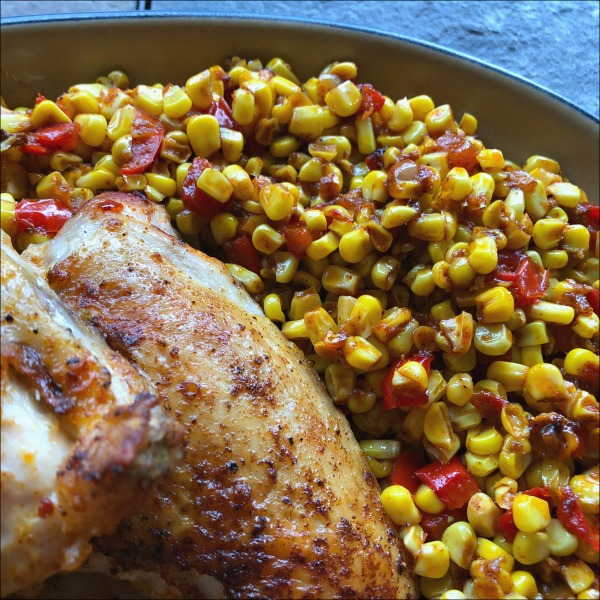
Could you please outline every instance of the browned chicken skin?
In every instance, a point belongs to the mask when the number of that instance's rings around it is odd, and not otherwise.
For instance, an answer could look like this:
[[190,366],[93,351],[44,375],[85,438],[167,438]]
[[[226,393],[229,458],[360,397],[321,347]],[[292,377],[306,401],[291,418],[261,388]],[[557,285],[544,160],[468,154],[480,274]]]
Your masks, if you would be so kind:
[[[190,432],[186,462],[158,486],[158,490],[139,515],[124,522],[115,535],[98,540],[98,547],[125,568],[158,572],[173,585],[176,573],[208,574],[220,581],[228,597],[317,598],[409,598],[417,596],[398,540],[379,502],[379,489],[344,416],[333,406],[321,382],[297,349],[284,338],[245,291],[236,284],[223,264],[193,249],[148,223],[138,200],[116,201],[113,210],[101,209],[103,198],[90,201],[53,241],[46,256],[49,283],[68,306],[105,335],[109,344],[132,362],[154,383],[163,404]],[[175,581],[184,598],[202,595],[192,577]]]

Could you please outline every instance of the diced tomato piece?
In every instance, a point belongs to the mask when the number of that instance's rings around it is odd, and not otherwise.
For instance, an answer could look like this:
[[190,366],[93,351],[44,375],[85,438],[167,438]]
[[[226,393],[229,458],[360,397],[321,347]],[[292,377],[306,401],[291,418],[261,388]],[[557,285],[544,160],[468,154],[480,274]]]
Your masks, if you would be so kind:
[[45,127],[35,132],[35,139],[37,143],[53,151],[55,150],[70,151],[76,147],[79,137],[81,126],[77,123],[73,122],[71,123],[66,123]]
[[370,84],[366,83],[367,84],[358,84],[357,86],[361,93],[361,104],[358,113],[363,120],[370,116],[375,112],[379,111],[383,106],[386,98]]
[[280,229],[280,233],[285,237],[286,241],[287,250],[299,259],[303,258],[307,249],[313,241],[313,236],[306,226],[305,222],[296,217],[292,217],[289,222],[283,225]]
[[223,249],[227,262],[234,263],[258,274],[260,273],[261,259],[260,254],[253,245],[250,237],[244,234],[234,239],[224,243]]
[[501,533],[504,537],[509,543],[513,543],[516,536],[519,531],[514,521],[513,512],[511,507],[498,519],[497,523]]
[[419,457],[409,452],[404,452],[397,459],[391,474],[391,480],[392,484],[403,486],[413,494],[415,493],[421,484],[421,482],[416,474],[416,470],[424,466],[424,461]]
[[587,295],[586,297],[592,309],[596,315],[600,315],[600,291],[596,289],[592,289]]
[[471,174],[476,170],[479,164],[477,160],[477,149],[462,132],[455,132],[447,131],[436,139],[436,150],[442,152],[446,152],[448,161],[450,167],[460,167],[464,168]]
[[427,541],[437,540],[441,540],[444,532],[453,523],[461,521],[467,521],[466,507],[452,510],[446,510],[438,514],[422,513],[422,518],[419,524],[423,529],[427,536]]
[[595,228],[597,231],[600,227],[600,206],[595,204],[589,203],[580,203],[579,205],[585,214],[588,224]]
[[487,423],[496,423],[500,422],[502,409],[508,402],[508,401],[499,396],[487,391],[478,391],[473,393],[470,402],[475,406]]
[[446,464],[436,461],[416,471],[417,476],[434,491],[450,510],[461,508],[466,504],[475,493],[479,492],[479,487],[476,481],[471,474],[464,466],[456,455]]
[[215,116],[220,126],[228,129],[239,130],[239,126],[233,118],[232,111],[230,107],[224,98],[219,98],[218,102],[214,100],[208,110],[208,114]]
[[68,220],[72,217],[72,213],[71,209],[58,200],[51,199],[35,200],[23,199],[16,204],[16,216],[18,232],[31,231],[36,231],[47,234],[50,233],[57,233]]
[[401,407],[426,405],[427,401],[427,392],[415,393],[398,391],[394,390],[392,383],[394,371],[408,361],[415,361],[423,365],[428,375],[430,371],[430,365],[434,358],[432,354],[428,352],[419,352],[403,360],[401,359],[397,361],[391,366],[388,375],[382,384],[383,398],[381,410],[388,410]]
[[598,552],[600,549],[600,542],[598,530],[593,528],[585,516],[577,497],[569,486],[566,486],[561,489],[561,502],[558,503],[557,510],[557,518],[566,530],[588,543]]
[[43,101],[47,99],[45,96],[38,92],[35,99],[34,104],[34,106],[36,106]]
[[36,142],[30,142],[20,145],[20,150],[25,154],[47,155],[52,154],[52,151],[49,149]]
[[213,166],[207,159],[196,157],[189,168],[183,182],[182,189],[183,187],[182,200],[192,210],[202,217],[207,219],[211,219],[218,214],[223,211],[223,204],[218,201],[197,186],[197,180],[204,170]]
[[161,122],[157,119],[140,110],[137,110],[131,128],[132,141],[131,156],[130,160],[120,169],[120,174],[141,174],[151,168],[160,149],[164,135],[164,128]]

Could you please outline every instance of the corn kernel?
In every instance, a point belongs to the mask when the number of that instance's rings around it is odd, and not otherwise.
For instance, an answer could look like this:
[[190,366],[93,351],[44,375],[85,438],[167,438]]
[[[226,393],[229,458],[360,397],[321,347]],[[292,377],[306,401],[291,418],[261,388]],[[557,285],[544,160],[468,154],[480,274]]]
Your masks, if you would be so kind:
[[319,137],[323,131],[324,125],[324,117],[322,107],[317,105],[309,105],[295,107],[288,128],[289,133],[303,140],[313,140]]
[[[467,518],[477,535],[482,536],[492,537],[496,534],[497,520],[502,514],[501,510],[487,494],[479,492],[472,496],[467,505]],[[481,555],[485,558],[495,558],[498,556],[485,556]]]
[[325,375],[325,382],[328,390],[334,402],[338,404],[348,400],[355,386],[356,378],[356,372],[353,368],[337,363],[333,363],[326,368]]
[[70,123],[71,119],[63,112],[55,102],[45,99],[34,106],[31,115],[31,127],[34,129],[38,129],[44,126],[66,123]]
[[527,494],[517,494],[513,501],[512,507],[515,524],[519,530],[528,533],[535,533],[546,528],[551,519],[549,506],[547,501]]
[[529,565],[537,563],[549,556],[548,536],[545,532],[527,533],[519,531],[517,534],[513,543],[513,555],[516,560],[525,565]]
[[425,542],[421,547],[417,555],[413,569],[416,574],[421,576],[425,576],[432,579],[441,579],[448,571],[450,560],[450,555],[448,549],[444,543],[440,541]]
[[255,248],[264,254],[269,255],[276,251],[286,240],[273,228],[266,224],[261,224],[255,228],[252,234],[252,242]]
[[493,238],[487,236],[473,240],[469,245],[468,261],[472,268],[479,274],[488,274],[496,268],[498,260],[496,243]]
[[574,185],[566,182],[559,182],[551,184],[547,188],[547,193],[554,198],[559,205],[568,208],[573,208],[577,206],[581,199],[581,189]]
[[491,356],[500,356],[506,353],[510,348],[512,344],[512,333],[508,330],[504,324],[498,323],[493,324],[480,324],[476,327],[473,342],[476,349],[482,353]]
[[94,147],[100,146],[106,137],[108,125],[105,116],[98,114],[78,114],[74,120],[81,126],[80,135],[81,139],[86,145]]
[[538,591],[536,581],[532,574],[526,571],[518,570],[511,573],[511,579],[513,586],[513,592],[519,594],[525,598],[529,599],[536,598]]
[[267,216],[273,221],[281,220],[290,215],[296,201],[293,193],[282,184],[273,184],[264,187],[260,190],[259,197],[259,201]]
[[542,401],[557,401],[567,398],[568,395],[563,377],[559,369],[554,364],[544,363],[531,366],[528,371],[525,378],[524,390],[537,402]]
[[391,485],[383,490],[381,497],[381,501],[385,511],[392,521],[397,525],[402,526],[415,525],[421,521],[421,514],[414,502],[411,493],[405,487],[398,485]]
[[164,95],[163,101],[164,105],[164,112],[167,117],[174,119],[179,119],[189,112],[192,107],[192,100],[181,87],[174,85],[167,89]]
[[569,351],[565,357],[564,368],[567,373],[583,379],[587,379],[591,376],[597,375],[600,363],[598,355],[591,351],[583,348],[576,348]]
[[559,557],[565,557],[574,553],[577,547],[578,541],[576,536],[565,529],[558,519],[552,518],[548,524],[546,530],[548,537],[548,542],[549,552],[553,555]]
[[[446,509],[445,503],[436,495],[434,491],[425,484],[421,484],[414,495],[414,501],[418,508],[424,512],[431,514],[438,514],[442,512]],[[447,542],[443,540],[446,545]]]
[[233,192],[233,187],[226,177],[219,171],[213,168],[206,168],[197,179],[197,187],[205,192],[213,198],[224,204],[229,200]]
[[352,81],[345,81],[327,93],[325,97],[325,101],[330,108],[340,117],[348,117],[356,113],[360,107],[362,99],[361,92]]
[[345,358],[349,365],[361,371],[366,371],[375,368],[383,354],[372,344],[360,336],[350,336],[345,341],[342,351]]
[[219,124],[217,120],[213,115],[206,114],[192,116],[187,123],[186,131],[191,145],[196,155],[200,157],[206,158],[221,148],[221,141]]
[[514,558],[501,547],[485,537],[479,537],[477,540],[478,544],[476,554],[484,559],[491,560],[499,558],[502,559],[501,563],[501,568],[509,572],[512,572],[514,567]]
[[368,233],[364,228],[360,227],[347,232],[340,238],[339,245],[339,251],[342,258],[349,263],[357,263],[364,259],[371,251],[373,247]]
[[364,118],[366,119],[358,118],[356,119],[355,124],[357,135],[357,143],[359,151],[362,155],[367,155],[375,151],[377,145],[371,117]]

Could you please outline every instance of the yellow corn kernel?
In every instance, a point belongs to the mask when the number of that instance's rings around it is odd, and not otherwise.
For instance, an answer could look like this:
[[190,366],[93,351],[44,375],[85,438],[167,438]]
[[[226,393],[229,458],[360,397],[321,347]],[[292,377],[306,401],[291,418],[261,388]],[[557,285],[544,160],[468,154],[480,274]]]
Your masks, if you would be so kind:
[[95,147],[100,146],[106,137],[108,125],[105,116],[98,114],[79,114],[74,118],[75,122],[81,126],[80,135],[82,141],[89,146]]
[[324,125],[324,116],[322,107],[317,105],[309,105],[305,106],[298,106],[294,108],[292,116],[288,128],[289,133],[303,140],[313,140],[319,137],[323,131]]
[[282,332],[286,338],[290,340],[309,338],[308,332],[303,318],[299,320],[283,322],[282,328]]
[[531,463],[532,459],[531,444],[527,439],[521,438],[517,439],[510,435],[506,435],[504,443],[499,458],[499,467],[502,474],[513,479],[518,479],[525,471]]
[[435,242],[447,239],[447,224],[443,214],[435,212],[433,213],[423,213],[418,218],[410,220],[408,227],[409,234],[413,237],[430,242]]
[[465,288],[469,286],[477,274],[470,264],[468,258],[464,256],[462,256],[452,260],[449,265],[448,272],[448,276],[453,286],[460,288]]
[[325,95],[325,101],[331,110],[340,117],[348,117],[356,113],[360,107],[362,99],[360,91],[353,82],[348,80],[340,84]]
[[587,228],[582,225],[566,225],[563,230],[562,241],[562,249],[568,252],[577,252],[582,250],[586,251],[589,247],[590,238],[590,234]]
[[3,129],[9,133],[19,133],[31,129],[31,120],[29,115],[25,114],[21,114],[18,112],[3,112],[0,115],[0,128]]
[[387,187],[387,173],[380,170],[373,170],[366,174],[361,185],[362,196],[365,200],[377,202],[387,202],[389,195]]
[[409,222],[417,215],[417,211],[413,207],[398,205],[388,204],[384,210],[381,217],[381,225],[387,229],[389,229],[407,224]]
[[264,283],[257,274],[238,265],[226,263],[228,269],[235,279],[241,283],[250,294],[258,294],[264,290]]
[[[447,405],[442,402],[432,402],[426,412],[424,422],[424,434],[427,439],[432,444],[440,448],[448,450],[452,448],[454,441],[454,436]],[[423,374],[419,372],[419,379],[416,378],[412,379],[413,373],[409,374],[411,378],[405,388],[400,381],[397,386],[394,386],[394,380],[397,374],[402,368],[395,370],[392,382],[394,389],[404,389],[411,385],[410,389],[418,389],[417,385],[420,385]],[[406,380],[407,376],[403,371],[402,374]],[[409,361],[409,364],[414,361]],[[414,364],[420,364],[415,362]]]
[[364,259],[369,254],[373,248],[368,232],[364,228],[360,227],[346,233],[340,238],[339,245],[339,251],[342,258],[349,263],[357,263]]
[[490,379],[497,381],[502,384],[507,392],[520,392],[523,388],[525,383],[525,379],[528,371],[528,367],[514,362],[500,361],[494,361],[488,368],[486,376]]
[[133,106],[129,105],[115,111],[107,125],[107,129],[106,134],[111,140],[115,142],[121,137],[130,133],[133,120],[136,114],[136,110]]
[[190,236],[195,236],[200,234],[204,226],[204,220],[194,212],[188,209],[184,209],[176,215],[175,220],[178,229],[183,235]]
[[546,530],[548,537],[548,546],[551,554],[558,557],[565,557],[574,553],[577,547],[578,540],[576,536],[565,529],[558,519],[552,518],[548,524]]
[[300,146],[300,141],[297,137],[290,135],[284,135],[273,142],[270,146],[270,151],[273,156],[279,158],[283,158],[288,157],[291,153],[296,151]]
[[472,192],[473,184],[466,170],[461,167],[453,167],[444,179],[442,183],[442,196],[447,197],[451,200],[456,201],[460,201],[467,197]]
[[593,587],[589,587],[581,592],[576,596],[577,600],[598,600],[600,597],[600,591]]
[[498,469],[499,463],[499,455],[498,453],[486,456],[484,456],[470,452],[466,452],[464,455],[466,465],[469,471],[476,477],[486,477]]
[[543,321],[533,321],[522,326],[515,331],[516,345],[524,349],[524,347],[537,347],[543,344],[548,343],[549,339],[545,322]]
[[286,188],[283,184],[272,184],[261,188],[259,195],[259,201],[269,219],[276,221],[281,220],[290,215],[295,203],[295,198],[291,191]]
[[441,598],[442,594],[451,590],[454,584],[454,580],[450,571],[450,569],[445,575],[439,578],[434,578],[427,576],[420,576],[418,584],[421,596],[429,600]]
[[410,360],[395,369],[391,382],[392,388],[396,391],[403,391],[407,393],[416,394],[422,393],[426,391],[428,387],[428,376],[424,366],[415,361]]
[[513,555],[516,560],[525,565],[531,565],[539,562],[549,556],[548,535],[544,532],[528,533],[519,531],[517,534],[513,543]]
[[413,117],[412,109],[406,97],[399,100],[395,103],[394,110],[388,122],[389,129],[394,132],[400,132],[404,130],[412,123]]
[[435,104],[429,95],[420,95],[410,98],[408,101],[414,120],[424,120],[427,114],[435,108]]
[[533,227],[533,240],[537,247],[546,250],[553,248],[559,245],[562,239],[563,231],[565,227],[565,223],[559,219],[550,218],[546,217],[537,221]]
[[240,158],[242,154],[244,143],[244,138],[242,133],[234,130],[223,127],[220,128],[221,146],[221,150],[226,161],[230,163],[236,163]]
[[477,173],[471,177],[472,185],[472,190],[469,198],[477,199],[478,202],[485,202],[485,206],[489,205],[492,199],[495,187],[494,179],[487,173]]
[[[472,496],[467,505],[467,518],[477,535],[484,537],[493,537],[496,532],[496,524],[498,519],[502,514],[501,510],[488,495],[482,492],[478,492]],[[492,559],[497,557],[488,557]],[[485,555],[484,558],[489,558]]]
[[133,101],[133,105],[139,108],[152,116],[156,117],[160,116],[163,111],[163,93],[162,89],[143,85],[139,85],[134,89]]
[[342,351],[345,358],[349,365],[359,370],[364,371],[370,370],[374,368],[382,357],[382,353],[372,344],[360,336],[350,336],[345,341]]
[[289,311],[290,317],[292,319],[302,319],[306,313],[310,310],[321,307],[322,303],[317,291],[313,288],[308,288],[303,291],[295,292],[292,298]]
[[465,134],[470,136],[474,135],[477,131],[478,123],[477,119],[472,114],[468,113],[464,113],[459,124],[460,129],[462,129]]
[[486,455],[495,454],[501,450],[503,442],[503,436],[493,427],[485,429],[476,428],[467,432],[466,445],[467,449],[475,454]]
[[477,155],[477,159],[482,169],[503,169],[505,166],[505,161],[503,155],[501,151],[496,149],[482,149]]
[[19,251],[23,251],[27,249],[30,245],[35,244],[42,244],[53,238],[50,234],[44,234],[36,232],[29,232],[25,231],[17,234],[16,239],[16,247]]
[[403,526],[417,525],[421,519],[421,514],[414,502],[411,493],[405,487],[398,485],[391,485],[383,490],[381,497],[381,501],[384,509],[389,517],[396,525]]
[[575,313],[572,307],[564,305],[542,301],[539,301],[529,308],[529,316],[533,319],[564,325],[570,324],[573,320]]
[[535,578],[527,571],[520,570],[511,573],[512,588],[515,593],[519,594],[523,597],[528,599],[536,597],[538,592]]
[[357,118],[355,122],[358,149],[361,154],[367,155],[375,151],[377,145],[371,116],[366,118]]
[[557,401],[567,398],[568,395],[563,377],[559,369],[554,364],[544,363],[531,366],[526,375],[524,389],[534,401],[538,402],[543,401]]
[[255,102],[254,95],[249,91],[238,87],[233,93],[232,106],[232,116],[237,123],[241,125],[249,125],[253,120],[255,116]]
[[292,280],[296,273],[299,265],[299,261],[297,257],[289,252],[283,251],[275,251],[272,255],[274,259],[275,275],[275,279],[277,283],[288,283]]
[[461,591],[457,589],[448,589],[439,596],[439,600],[467,600],[467,596]]
[[545,529],[549,523],[551,518],[549,506],[547,501],[527,494],[517,494],[514,499],[512,507],[515,524],[519,530],[528,533],[535,533]]
[[569,351],[566,356],[564,362],[564,368],[567,373],[584,379],[589,378],[590,374],[597,373],[598,371],[600,358],[592,351],[582,348],[576,348]]
[[414,502],[421,511],[431,514],[438,514],[442,512],[446,509],[445,503],[436,495],[434,491],[425,484],[421,484],[414,495]]
[[380,460],[392,460],[398,458],[400,451],[400,442],[396,440],[362,440],[358,443],[366,456]]
[[330,265],[324,270],[321,280],[323,287],[329,292],[342,295],[345,294],[356,295],[360,289],[361,283],[359,275],[355,272],[349,269],[335,265]]
[[440,541],[425,542],[421,547],[417,555],[413,569],[416,574],[421,576],[425,576],[432,579],[438,579],[443,577],[447,573],[450,562],[450,555],[448,549],[444,543]]
[[337,332],[337,326],[335,322],[325,309],[320,306],[317,306],[305,312],[303,317],[306,325],[306,329],[310,339],[313,344],[323,339],[326,334],[330,331]]
[[355,386],[356,378],[356,373],[353,368],[337,363],[333,363],[326,368],[325,375],[325,382],[328,390],[334,402],[338,404],[348,400]]
[[573,208],[577,206],[581,200],[581,189],[571,183],[563,182],[557,182],[548,186],[546,190],[549,196],[551,196],[555,199],[559,206],[570,208]]
[[145,173],[148,184],[166,196],[172,196],[176,194],[176,181],[171,178],[166,176],[153,173]]
[[171,219],[175,219],[177,215],[185,209],[185,205],[181,199],[177,198],[169,198],[166,205],[166,209]]
[[333,232],[331,231],[310,243],[306,251],[307,256],[314,261],[320,261],[336,250],[339,246],[340,238]]
[[478,543],[476,553],[480,557],[489,560],[497,559],[498,558],[502,559],[501,566],[505,571],[512,572],[514,567],[514,558],[501,547],[485,537],[479,537],[477,540]]
[[[373,296],[368,294],[363,294],[357,299],[342,296],[338,301],[338,319],[344,323],[344,330],[350,335],[359,335],[366,338],[370,336],[373,329],[381,320],[382,312],[381,302]],[[344,312],[348,313],[344,319]]]
[[128,191],[143,190],[147,185],[147,181],[144,175],[139,174],[137,175],[123,175],[117,178],[115,182],[119,191]]
[[213,168],[206,168],[197,179],[197,187],[221,203],[226,203],[230,198],[233,192],[233,187],[226,177],[219,171]]
[[211,88],[212,78],[210,71],[207,69],[191,77],[185,82],[185,91],[196,107],[203,109],[209,108],[213,100]]
[[252,242],[255,248],[264,254],[269,255],[276,251],[286,240],[273,228],[266,224],[261,224],[255,228],[252,234]]
[[543,267],[547,269],[561,269],[567,265],[569,258],[567,253],[563,250],[540,250],[539,254],[542,260]]
[[267,62],[266,68],[276,74],[276,75],[288,80],[297,85],[300,85],[300,82],[291,69],[290,65],[285,62],[280,58],[276,57]]
[[31,113],[31,127],[35,130],[44,126],[65,123],[70,123],[71,119],[63,112],[55,102],[46,99],[36,104]]
[[595,466],[582,473],[571,478],[569,484],[578,499],[584,513],[597,515],[600,511],[599,476],[599,468]]
[[416,558],[418,552],[425,541],[426,535],[420,525],[411,525],[411,526],[402,528],[400,534],[406,549],[410,552],[412,556]]
[[254,192],[254,187],[249,175],[243,168],[238,165],[232,164],[225,167],[222,172],[232,186],[234,197],[240,200],[248,200],[252,199]]
[[558,162],[553,159],[539,155],[533,155],[528,157],[524,165],[523,169],[528,172],[532,171],[536,168],[541,168],[552,173],[556,174],[560,174],[560,166]]
[[475,368],[477,359],[475,348],[472,344],[465,353],[461,354],[444,352],[442,357],[447,368],[448,368],[455,372],[467,372],[472,370]]
[[238,219],[233,214],[226,212],[221,212],[211,219],[210,224],[211,231],[216,242],[220,247],[223,243],[235,237],[237,231]]
[[[452,303],[453,302],[449,299],[433,305],[431,309],[431,316],[437,321],[447,320],[451,318],[456,317]],[[434,265],[432,271],[435,281],[436,274]]]
[[527,438],[530,432],[530,428],[527,417],[521,405],[516,403],[509,403],[504,405],[501,412],[501,422],[507,433],[515,438]]
[[308,209],[301,215],[300,219],[306,223],[307,228],[311,231],[316,232],[323,231],[327,229],[327,220],[325,216],[321,210],[317,209]]
[[452,131],[456,131],[457,127],[454,118],[452,109],[450,105],[446,104],[434,108],[426,114],[424,121],[431,136],[436,137],[448,130]]
[[16,202],[12,195],[8,193],[2,193],[0,200],[0,209],[1,229],[10,236],[14,236],[17,232],[16,209]]
[[103,169],[94,170],[87,173],[78,178],[76,182],[76,186],[82,188],[87,188],[95,192],[100,189],[110,189],[115,187],[116,178],[114,174]]
[[600,319],[594,312],[589,314],[579,314],[575,319],[571,327],[572,331],[584,339],[591,339],[597,334],[600,328]]
[[179,119],[189,112],[192,107],[192,100],[182,88],[176,85],[173,85],[166,90],[163,100],[164,106],[164,114],[168,117],[174,119]]
[[491,323],[501,323],[507,321],[514,312],[514,299],[511,293],[505,288],[501,286],[497,286],[480,293],[476,298],[479,322],[486,324]]
[[482,353],[491,356],[500,356],[506,353],[510,348],[512,344],[512,334],[504,324],[497,323],[495,324],[480,324],[476,327],[473,342],[476,349]]
[[570,559],[561,563],[560,570],[568,586],[574,594],[578,594],[588,588],[593,582],[596,576],[593,570],[584,562],[582,560]]
[[219,125],[218,121],[214,116],[207,114],[193,116],[188,120],[186,130],[190,143],[196,155],[200,157],[206,158],[221,148],[221,141]]
[[444,532],[442,537],[442,541],[448,548],[451,560],[460,567],[468,570],[475,556],[477,548],[477,538],[475,532],[470,524],[464,521],[458,521],[448,526]]
[[447,385],[446,394],[448,401],[457,406],[464,406],[469,402],[473,394],[473,382],[471,376],[467,373],[457,373],[450,378]]
[[488,274],[496,268],[498,259],[496,243],[492,237],[486,236],[473,240],[469,245],[469,250],[468,259],[471,266],[478,274]]

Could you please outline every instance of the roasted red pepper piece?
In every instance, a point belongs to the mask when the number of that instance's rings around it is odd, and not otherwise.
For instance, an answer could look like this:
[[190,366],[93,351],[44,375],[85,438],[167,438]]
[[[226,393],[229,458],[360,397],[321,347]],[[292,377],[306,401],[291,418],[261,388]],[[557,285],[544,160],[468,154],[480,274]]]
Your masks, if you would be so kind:
[[441,540],[444,532],[453,523],[463,521],[467,521],[467,513],[465,507],[459,509],[442,511],[444,512],[437,514],[422,513],[422,518],[419,524],[427,535],[427,541],[437,540]]
[[59,150],[68,152],[74,150],[79,139],[80,125],[77,123],[63,123],[42,128],[32,133],[28,134],[26,143],[21,146],[21,152],[28,154],[34,154],[47,155]]
[[414,361],[420,363],[425,369],[428,375],[430,371],[430,365],[434,358],[432,354],[428,352],[420,352],[405,359],[396,361],[391,367],[389,372],[382,384],[383,397],[382,406],[382,410],[389,410],[395,408],[410,406],[419,406],[427,403],[427,392],[418,393],[402,392],[398,392],[394,390],[392,383],[394,372],[397,368],[410,361]]
[[508,403],[508,401],[499,396],[487,391],[478,391],[473,393],[470,401],[477,409],[485,420],[489,423],[496,423],[500,421],[502,408]]
[[131,156],[130,160],[120,169],[120,174],[141,174],[148,170],[153,164],[160,149],[164,135],[164,128],[161,122],[157,119],[140,110],[137,110],[131,128],[132,141]]
[[224,205],[201,189],[197,185],[198,178],[205,169],[213,167],[207,159],[196,157],[189,168],[182,184],[182,200],[191,209],[203,218],[210,219],[222,211]]
[[219,98],[218,102],[213,100],[207,112],[215,117],[221,127],[235,130],[239,130],[239,126],[233,118],[232,111],[224,98]]
[[224,243],[223,249],[227,262],[234,263],[243,267],[259,275],[261,259],[260,255],[254,246],[249,236],[244,234],[234,239]]
[[595,530],[585,516],[577,498],[570,486],[566,486],[560,489],[561,495],[561,502],[558,503],[557,510],[557,518],[566,530],[588,543],[598,552],[600,548],[599,532]]
[[31,231],[35,231],[47,234],[50,233],[57,233],[68,220],[72,217],[72,213],[71,209],[58,200],[51,199],[35,200],[23,199],[16,204],[16,216],[18,232]]
[[419,457],[409,452],[404,452],[397,459],[391,474],[391,480],[392,484],[403,486],[414,494],[422,483],[416,474],[416,470],[424,466],[424,461]]
[[597,231],[600,226],[600,206],[595,204],[587,203],[580,203],[580,207],[585,214],[587,220],[587,224],[593,226]]
[[367,84],[358,84],[357,86],[361,93],[361,104],[358,113],[361,119],[365,119],[372,115],[375,112],[379,111],[383,106],[386,98],[370,84],[366,83]]
[[289,222],[281,226],[280,233],[285,237],[286,241],[287,250],[299,259],[303,258],[309,245],[313,242],[313,237],[311,233],[308,229],[304,221],[302,221],[297,217],[292,217]]
[[600,291],[596,289],[592,289],[587,295],[586,297],[593,311],[596,315],[600,315]]
[[445,464],[438,461],[432,463],[416,471],[417,476],[434,491],[450,510],[461,508],[466,504],[475,493],[479,492],[479,487],[476,481],[459,459],[458,457],[453,457],[449,462]]

